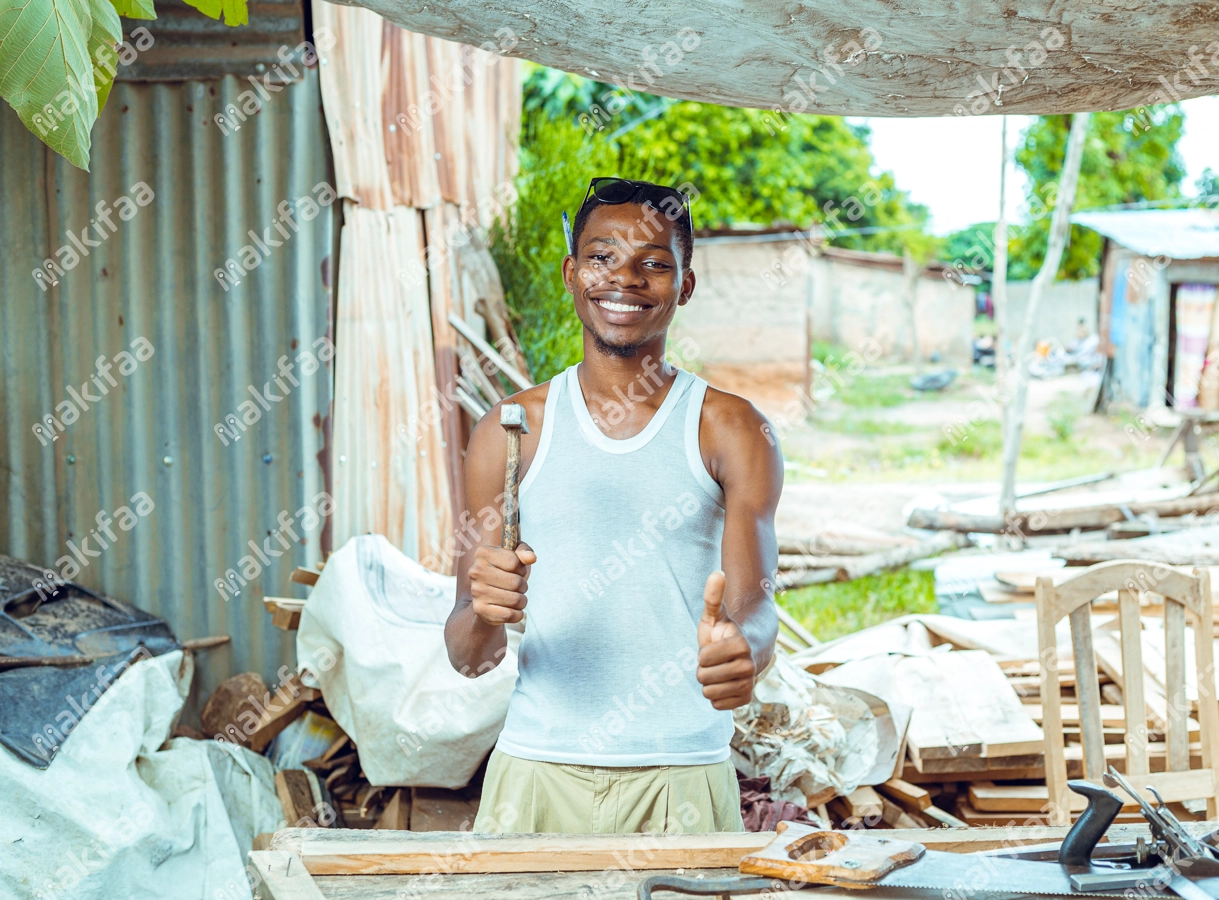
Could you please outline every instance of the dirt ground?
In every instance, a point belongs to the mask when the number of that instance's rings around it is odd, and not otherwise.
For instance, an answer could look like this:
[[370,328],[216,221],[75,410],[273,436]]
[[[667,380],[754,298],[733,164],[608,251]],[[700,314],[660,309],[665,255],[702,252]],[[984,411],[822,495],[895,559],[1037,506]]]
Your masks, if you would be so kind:
[[[815,380],[813,401],[803,395],[800,365],[755,366],[705,365],[700,374],[716,387],[748,398],[769,418],[785,454],[785,487],[776,523],[780,535],[805,536],[824,531],[858,528],[900,532],[916,499],[937,496],[952,501],[998,493],[1001,477],[999,424],[1002,410],[995,400],[993,372],[980,369],[964,372],[943,392],[919,394],[907,385],[914,370],[909,366],[873,366],[854,379],[835,381],[825,376]],[[1095,375],[1075,373],[1030,382],[1025,447],[1018,468],[1018,490],[1028,490],[1050,481],[1092,473],[1126,471],[1156,466],[1176,423],[1171,411],[1157,417],[1138,411],[1092,412],[1098,384]],[[1204,459],[1219,461],[1219,440],[1212,436],[1204,441]],[[1177,446],[1169,464],[1181,464],[1182,450]]]

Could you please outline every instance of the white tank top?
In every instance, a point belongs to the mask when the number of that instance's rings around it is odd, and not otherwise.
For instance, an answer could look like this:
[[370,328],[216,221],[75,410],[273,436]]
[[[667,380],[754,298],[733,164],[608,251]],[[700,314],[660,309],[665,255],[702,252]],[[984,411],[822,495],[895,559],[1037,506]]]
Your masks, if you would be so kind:
[[[698,430],[707,383],[682,369],[657,412],[640,434],[621,441],[602,433],[585,404],[574,365],[551,380],[537,453],[520,488],[521,538],[538,553],[529,581],[526,629],[519,650],[519,673],[498,747],[505,754],[532,760],[602,766],[702,765],[727,760],[733,728],[731,712],[714,710],[697,681],[697,623],[702,613],[704,584],[709,574],[719,568],[724,516],[722,491],[706,470],[699,451]],[[608,404],[598,416],[613,423],[627,405],[646,399],[658,386],[640,379],[618,394],[621,404]]]

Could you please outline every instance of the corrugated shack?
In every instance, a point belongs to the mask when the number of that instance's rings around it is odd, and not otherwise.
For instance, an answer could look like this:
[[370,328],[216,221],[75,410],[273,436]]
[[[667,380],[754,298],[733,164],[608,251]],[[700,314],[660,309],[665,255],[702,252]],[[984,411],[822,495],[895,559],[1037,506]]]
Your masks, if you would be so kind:
[[[227,675],[253,669],[272,683],[279,666],[294,659],[294,633],[273,629],[261,597],[304,595],[288,576],[359,533],[379,532],[412,557],[440,559],[457,495],[452,486],[466,420],[452,388],[462,342],[447,316],[464,317],[477,335],[502,336],[506,327],[497,273],[476,227],[489,225],[511,199],[521,98],[518,64],[489,51],[408,33],[366,10],[278,0],[250,4],[250,25],[229,29],[179,2],[163,1],[155,21],[123,23],[129,41],[112,95],[92,134],[92,171],[77,170],[27,132],[10,107],[0,104],[0,378],[0,551],[165,618],[180,640],[228,633],[233,643],[200,655],[200,699]],[[110,524],[125,506],[139,513],[129,529]]]
[[1219,283],[1219,211],[1204,209],[1087,212],[1074,215],[1071,220],[1105,236],[1099,295],[1099,334],[1102,349],[1109,358],[1101,393],[1101,403],[1118,402],[1140,407],[1169,406],[1181,409],[1219,409],[1219,306],[1216,302],[1216,287]]

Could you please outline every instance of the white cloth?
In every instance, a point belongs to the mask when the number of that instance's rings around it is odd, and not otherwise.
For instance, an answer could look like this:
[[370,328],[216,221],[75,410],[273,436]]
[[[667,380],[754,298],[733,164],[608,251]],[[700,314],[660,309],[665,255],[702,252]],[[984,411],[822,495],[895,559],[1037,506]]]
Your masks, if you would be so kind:
[[471,680],[455,671],[449,662],[442,627],[455,602],[455,578],[429,572],[379,535],[356,536],[330,556],[303,609],[297,637],[298,666],[317,682],[332,716],[357,745],[363,771],[371,784],[463,788],[493,745],[503,723],[517,670],[515,649],[520,634],[509,630],[508,652],[496,668]]
[[163,746],[190,687],[193,666],[189,657],[178,651],[135,663],[93,704],[47,769],[39,770],[0,749],[0,898],[51,900],[250,900],[252,892],[244,870],[255,833],[274,831],[282,823],[282,809],[274,791],[272,766],[265,758],[234,744],[178,738]]

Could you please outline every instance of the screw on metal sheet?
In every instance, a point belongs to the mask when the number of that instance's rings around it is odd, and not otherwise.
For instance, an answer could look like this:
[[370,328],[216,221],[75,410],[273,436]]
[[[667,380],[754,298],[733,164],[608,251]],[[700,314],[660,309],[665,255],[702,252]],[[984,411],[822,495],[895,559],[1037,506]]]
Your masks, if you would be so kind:
[[168,455],[164,456],[162,461],[165,466],[172,466],[173,462],[172,456]]
[[271,464],[273,460],[273,457],[271,453],[268,452],[263,454],[262,461],[266,464]]
[[73,454],[69,454],[66,458],[67,464],[72,465],[76,463],[76,458]]
[[842,866],[849,869],[853,869],[861,867],[862,863],[860,861],[852,859],[848,859],[841,862]]
[[339,460],[340,465],[345,465],[347,458],[345,455],[340,455]]
[[259,62],[261,63],[257,63],[255,67],[257,71],[261,73],[266,71],[266,64]]

